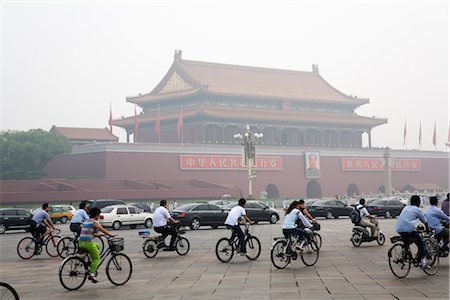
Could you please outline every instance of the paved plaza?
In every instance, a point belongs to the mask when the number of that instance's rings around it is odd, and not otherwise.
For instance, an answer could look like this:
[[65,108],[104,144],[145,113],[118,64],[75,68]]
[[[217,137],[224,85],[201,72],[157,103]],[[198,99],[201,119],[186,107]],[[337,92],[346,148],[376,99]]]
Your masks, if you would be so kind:
[[[206,228],[195,231],[188,231],[184,236],[188,238],[191,244],[191,250],[186,256],[180,257],[174,252],[161,252],[154,258],[150,259],[145,257],[141,248],[143,241],[138,235],[139,229],[126,229],[115,232],[125,238],[125,253],[130,256],[133,264],[133,276],[126,285],[117,287],[111,284],[106,277],[103,264],[99,271],[100,283],[94,284],[88,281],[80,290],[69,292],[62,287],[58,278],[58,269],[61,259],[48,257],[46,253],[27,261],[19,258],[16,252],[17,241],[28,234],[21,231],[9,232],[0,236],[0,280],[11,284],[17,291],[21,299],[160,299],[168,300],[177,299],[228,299],[374,299],[449,299],[449,258],[441,258],[439,272],[434,276],[429,276],[417,268],[413,268],[406,279],[397,279],[390,271],[387,258],[387,252],[391,245],[389,239],[394,233],[395,219],[380,219],[380,225],[387,238],[385,246],[378,246],[375,242],[362,244],[359,248],[353,247],[350,241],[352,225],[347,217],[336,220],[319,220],[322,226],[320,233],[324,239],[318,263],[312,267],[306,267],[299,259],[292,262],[285,270],[277,270],[270,262],[270,248],[274,237],[281,236],[281,224],[260,224],[253,226],[253,233],[260,238],[262,245],[261,255],[257,261],[248,261],[245,257],[235,256],[229,264],[220,263],[214,254],[215,244],[219,238],[230,235],[230,231],[223,228],[216,229]],[[69,234],[69,225],[58,225],[62,235]]]

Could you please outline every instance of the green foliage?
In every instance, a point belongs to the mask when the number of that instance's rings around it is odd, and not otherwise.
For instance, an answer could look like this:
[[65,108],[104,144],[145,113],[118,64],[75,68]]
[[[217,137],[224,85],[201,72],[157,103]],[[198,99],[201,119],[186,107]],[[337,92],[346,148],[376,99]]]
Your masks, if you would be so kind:
[[16,131],[8,131],[0,133],[0,179],[40,179],[44,174],[42,170],[49,161],[60,155],[71,153],[71,144],[67,138],[59,134],[45,131],[41,129],[33,129],[26,132]]

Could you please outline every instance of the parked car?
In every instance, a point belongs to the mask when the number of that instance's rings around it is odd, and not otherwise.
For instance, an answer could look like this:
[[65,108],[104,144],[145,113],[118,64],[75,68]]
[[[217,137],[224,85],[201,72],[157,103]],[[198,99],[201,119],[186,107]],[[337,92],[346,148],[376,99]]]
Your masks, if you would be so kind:
[[122,201],[124,200],[108,199],[95,199],[91,200],[87,200],[87,204],[89,208],[90,209],[94,207],[99,207],[97,208],[101,209],[108,206],[115,205],[126,205],[126,202]]
[[211,204],[207,203],[192,203],[180,206],[171,212],[173,218],[179,220],[180,220],[182,226],[189,226],[192,230],[196,230],[200,228],[200,226],[211,226],[212,228],[216,228],[219,226],[223,226],[228,213],[228,211],[216,205]]
[[26,210],[17,208],[2,208],[0,211],[0,234],[4,234],[6,230],[20,229],[24,229],[28,232],[30,229],[30,221],[32,217],[32,214]]
[[379,216],[383,216],[386,218],[394,218],[399,215],[402,210],[406,205],[399,200],[395,199],[379,199],[372,202],[368,205],[367,204],[367,209],[370,214],[373,214]]
[[[263,221],[267,221],[273,224],[277,223],[280,218],[278,211],[268,206],[264,203],[259,201],[247,201],[245,207],[246,212],[249,218],[257,223]],[[235,206],[239,204],[236,203],[231,203],[223,208],[230,210]]]
[[317,217],[324,217],[328,219],[334,218],[336,219],[340,216],[346,216],[348,217],[353,209],[354,208],[338,200],[318,200],[313,203],[308,207],[308,211],[312,216]]
[[129,205],[113,205],[102,208],[100,216],[99,222],[102,226],[111,227],[115,230],[119,229],[123,226],[129,226],[133,229],[139,225],[143,225],[147,228],[153,227],[153,214],[140,211],[139,209],[133,206]]
[[153,212],[148,204],[144,203],[132,203],[128,205],[134,206],[140,209],[141,211],[149,213],[153,213]]

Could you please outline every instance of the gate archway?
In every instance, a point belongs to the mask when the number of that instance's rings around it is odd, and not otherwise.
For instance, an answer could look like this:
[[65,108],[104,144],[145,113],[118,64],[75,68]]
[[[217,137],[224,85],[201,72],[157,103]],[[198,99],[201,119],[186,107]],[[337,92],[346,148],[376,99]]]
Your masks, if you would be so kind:
[[309,198],[320,198],[322,197],[322,193],[321,186],[319,182],[315,180],[309,180],[306,187],[306,197]]
[[360,195],[360,193],[359,189],[357,185],[353,183],[351,183],[347,188],[347,195],[351,196],[356,195]]
[[268,199],[273,198],[279,198],[279,191],[275,184],[268,184],[266,188],[267,196]]

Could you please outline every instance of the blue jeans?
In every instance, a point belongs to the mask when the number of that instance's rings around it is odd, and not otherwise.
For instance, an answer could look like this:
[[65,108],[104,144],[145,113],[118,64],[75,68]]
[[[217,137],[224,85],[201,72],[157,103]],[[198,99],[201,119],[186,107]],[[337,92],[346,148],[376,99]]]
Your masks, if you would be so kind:
[[297,235],[300,241],[304,241],[305,239],[305,235],[303,230],[299,228],[294,228],[290,229],[283,229],[283,233],[287,239],[288,235]]
[[414,239],[414,243],[417,245],[418,249],[418,253],[420,258],[424,257],[426,256],[426,252],[424,244],[422,239],[417,231],[413,231],[415,232],[401,232],[399,233],[403,240],[405,240],[409,238]]
[[233,233],[232,235],[237,235],[239,239],[240,248],[240,252],[242,253],[246,253],[246,246],[244,238],[244,234],[240,226],[238,225],[230,226],[228,225],[227,227],[231,228]]

